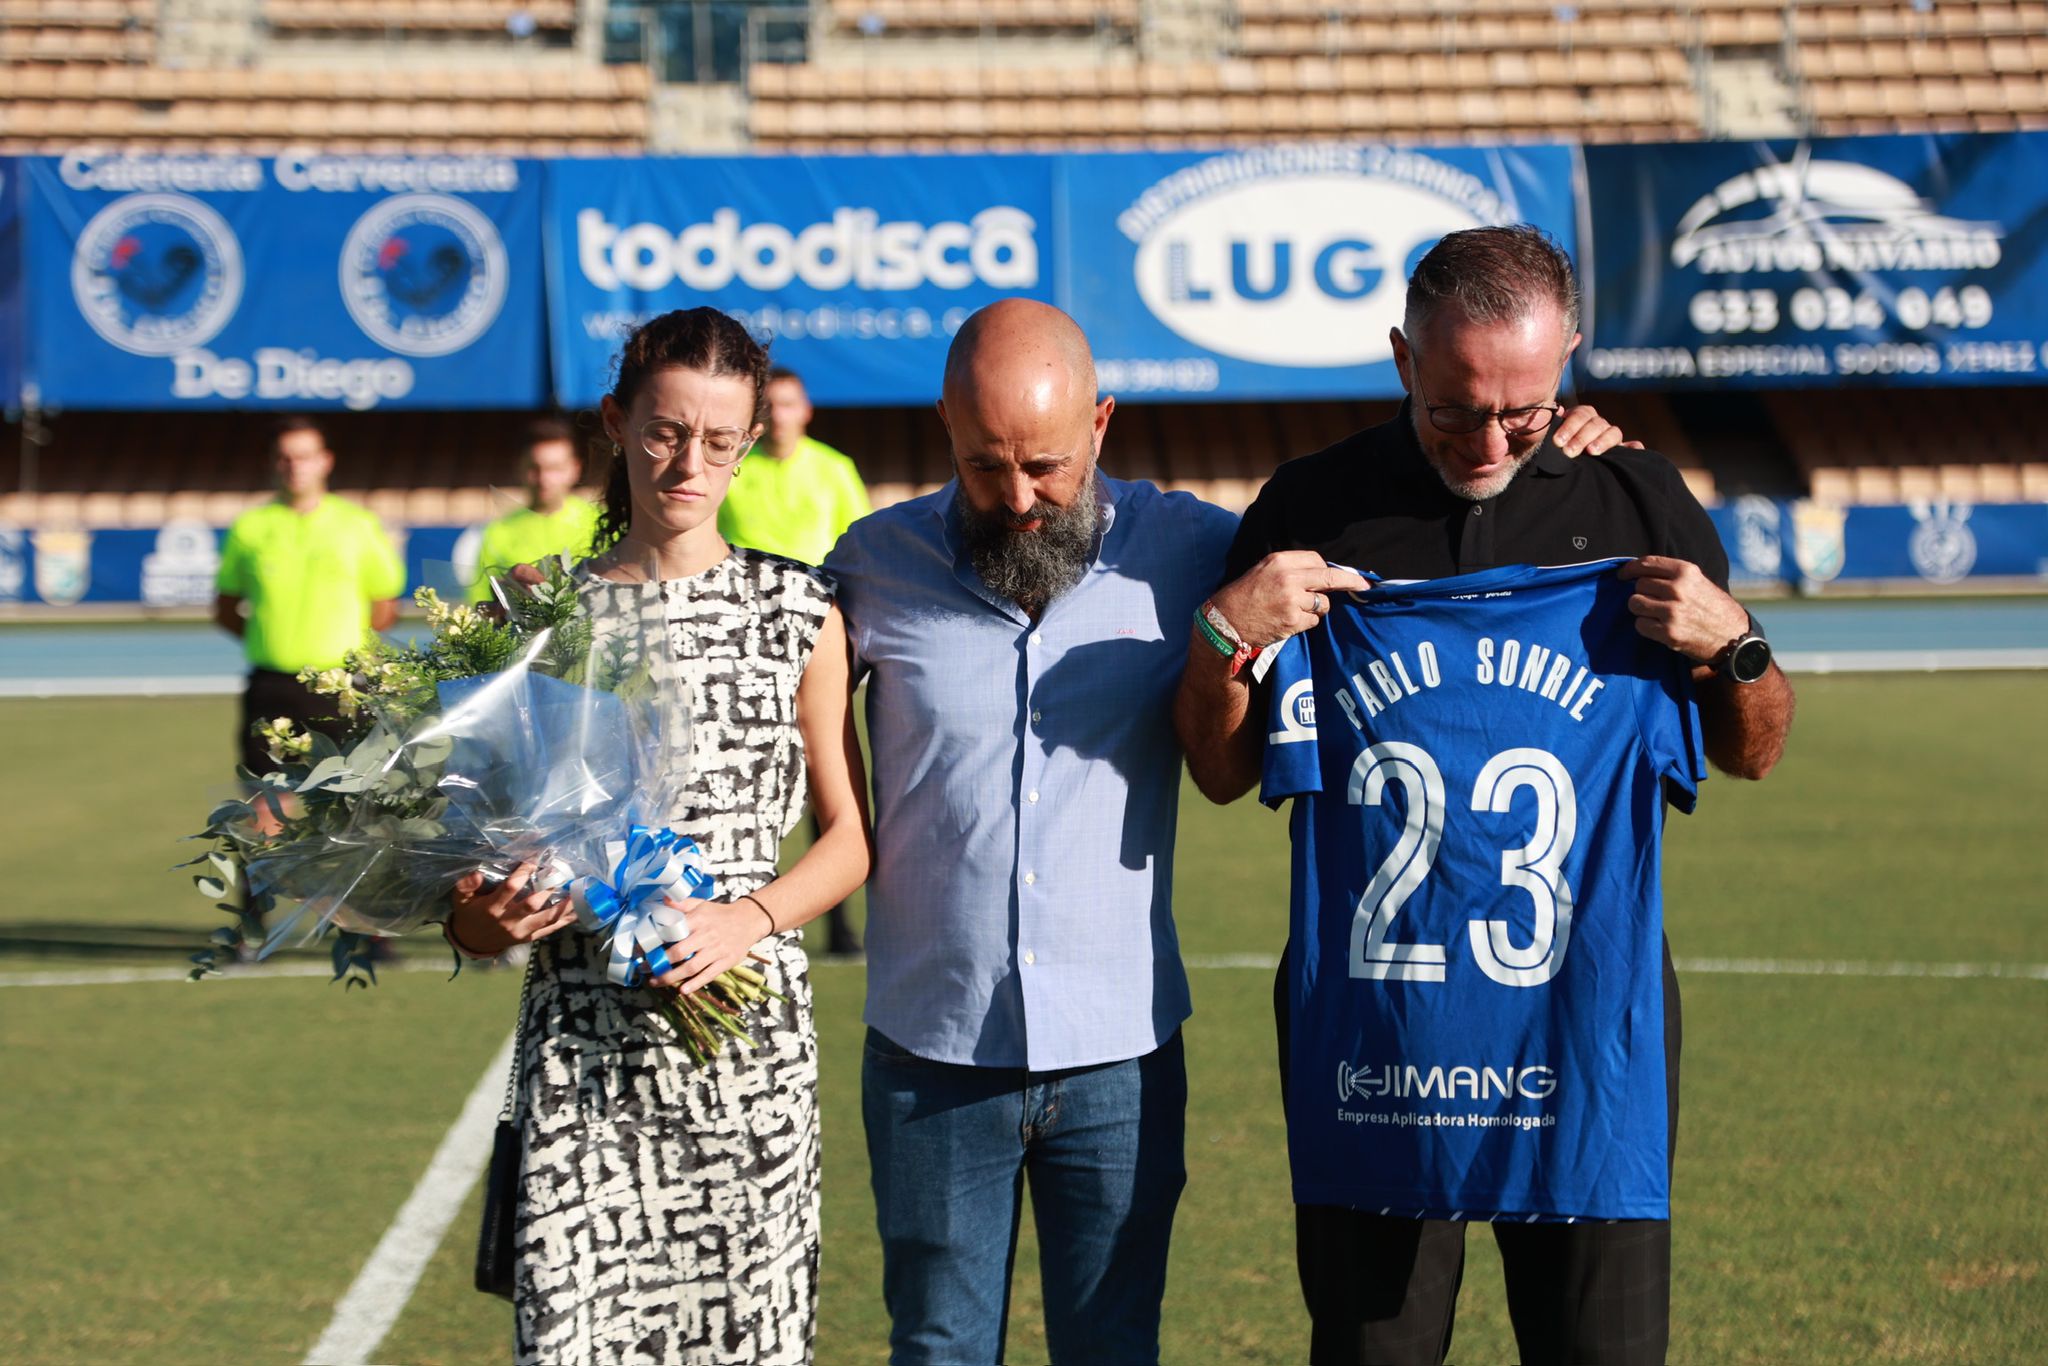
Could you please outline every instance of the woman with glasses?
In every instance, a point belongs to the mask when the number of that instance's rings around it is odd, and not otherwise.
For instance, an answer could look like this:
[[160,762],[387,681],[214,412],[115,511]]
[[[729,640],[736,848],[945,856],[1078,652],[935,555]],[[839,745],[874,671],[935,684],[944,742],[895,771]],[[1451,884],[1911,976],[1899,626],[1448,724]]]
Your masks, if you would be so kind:
[[[846,635],[828,576],[787,559],[728,545],[717,532],[717,509],[761,430],[768,357],[737,323],[713,308],[657,316],[629,337],[600,416],[614,451],[592,558],[577,569],[596,621],[662,644],[659,661],[689,704],[690,739],[681,806],[657,817],[704,847],[719,900],[686,903],[689,960],[654,986],[691,991],[754,954],[776,994],[745,1021],[754,1046],[736,1042],[694,1067],[649,990],[611,985],[602,941],[568,929],[574,912],[525,886],[526,868],[493,891],[473,881],[459,891],[448,931],[459,948],[485,954],[533,941],[517,1075],[524,1156],[515,1221],[516,1356],[520,1362],[804,1362],[812,1352],[820,1243],[816,1036],[799,928],[862,883],[870,863],[862,768],[849,710]],[[777,877],[778,846],[804,808],[808,785],[821,835],[789,872]]]

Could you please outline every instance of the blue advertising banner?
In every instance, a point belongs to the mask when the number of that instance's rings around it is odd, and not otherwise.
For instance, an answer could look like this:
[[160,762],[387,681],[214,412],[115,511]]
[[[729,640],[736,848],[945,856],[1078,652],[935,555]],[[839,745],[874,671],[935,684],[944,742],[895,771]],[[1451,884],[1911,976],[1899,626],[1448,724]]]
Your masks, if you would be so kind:
[[[1975,579],[2048,580],[2048,503],[1982,504],[1932,503],[1842,508],[1746,496],[1708,510],[1729,554],[1736,590],[1767,585],[1878,581],[1947,587]],[[180,520],[152,528],[22,528],[0,525],[0,603],[129,603],[155,607],[199,607],[212,603],[222,529]],[[407,572],[407,590],[430,585],[446,595],[459,592],[474,571],[479,527],[444,525],[393,529]]]
[[0,412],[15,413],[21,406],[22,359],[24,342],[22,304],[23,247],[20,210],[21,184],[21,162],[16,158],[0,157]]
[[550,163],[547,215],[551,344],[558,402],[589,407],[607,390],[620,344],[628,330],[661,311],[706,304],[727,310],[770,346],[776,361],[801,373],[814,400],[825,405],[921,404],[936,398],[950,337],[972,311],[1002,296],[1051,297],[1052,158],[1036,156],[579,159]]
[[1400,324],[1408,273],[1422,254],[1447,232],[1499,222],[1535,222],[1574,252],[1579,169],[1574,149],[1560,146],[1417,148],[1370,145],[1305,145],[1243,149],[1213,154],[1110,154],[1063,157],[1059,166],[1062,210],[1060,299],[1093,341],[1104,390],[1121,396],[1314,399],[1400,396],[1388,333]]
[[174,158],[80,153],[28,161],[29,379],[51,407],[136,409],[220,408],[535,407],[545,398],[539,163],[501,158],[416,158],[297,154],[271,159],[231,156]]
[[1580,373],[1599,386],[1675,387],[2039,383],[2048,328],[2048,133],[1889,136],[1773,142],[1588,147],[1591,303]]
[[1739,590],[1743,584],[1792,583],[1816,587],[1833,582],[1902,581],[1944,586],[1973,578],[2048,579],[2048,503],[1980,504],[1934,501],[1891,506],[1838,507],[1753,496],[1738,498],[1708,511],[1729,553],[1732,579]]
[[[0,603],[27,602],[63,607],[83,603],[131,603],[153,608],[202,607],[213,603],[220,547],[227,531],[200,521],[172,521],[153,528],[87,528],[75,526],[29,529],[0,525]],[[445,596],[459,593],[473,571],[478,527],[434,526],[392,530],[406,570],[408,595],[416,587],[433,586]]]

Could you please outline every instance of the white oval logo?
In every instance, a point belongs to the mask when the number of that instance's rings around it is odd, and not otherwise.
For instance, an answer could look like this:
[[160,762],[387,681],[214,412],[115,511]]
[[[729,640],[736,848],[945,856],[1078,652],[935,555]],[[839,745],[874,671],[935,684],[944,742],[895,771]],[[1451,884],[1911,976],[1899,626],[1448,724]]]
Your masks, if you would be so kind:
[[1387,179],[1337,172],[1261,178],[1197,200],[1168,215],[1141,241],[1134,266],[1140,296],[1158,319],[1186,340],[1228,357],[1276,365],[1335,368],[1390,360],[1389,331],[1401,322],[1408,268],[1431,244],[1448,232],[1481,226],[1481,220],[1437,194]]
[[71,270],[72,289],[82,316],[108,343],[138,356],[168,356],[210,340],[233,318],[243,290],[244,272],[238,239],[225,220],[207,204],[179,193],[144,193],[123,196],[99,211],[78,235]]
[[469,346],[497,319],[509,282],[507,255],[492,220],[465,201],[443,195],[405,194],[383,201],[365,213],[351,229],[340,253],[340,288],[347,310],[368,338],[392,351],[416,357],[441,357]]

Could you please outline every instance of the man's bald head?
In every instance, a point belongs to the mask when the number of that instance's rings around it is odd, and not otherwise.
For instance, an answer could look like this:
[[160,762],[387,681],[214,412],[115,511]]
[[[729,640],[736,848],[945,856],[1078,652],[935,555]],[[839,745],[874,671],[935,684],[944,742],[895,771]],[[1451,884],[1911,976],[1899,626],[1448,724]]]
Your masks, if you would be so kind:
[[1094,470],[1115,400],[1096,399],[1093,359],[1081,329],[1064,312],[1043,303],[1017,299],[994,303],[971,316],[951,344],[938,411],[951,441],[968,552],[985,585],[1035,613],[1080,578],[1094,552],[1099,521]]
[[999,411],[1021,408],[1042,413],[1091,409],[1096,405],[1096,378],[1091,349],[1080,327],[1064,312],[1048,304],[1028,299],[1006,299],[984,307],[967,319],[949,349],[943,384],[944,399],[953,406],[969,403]]

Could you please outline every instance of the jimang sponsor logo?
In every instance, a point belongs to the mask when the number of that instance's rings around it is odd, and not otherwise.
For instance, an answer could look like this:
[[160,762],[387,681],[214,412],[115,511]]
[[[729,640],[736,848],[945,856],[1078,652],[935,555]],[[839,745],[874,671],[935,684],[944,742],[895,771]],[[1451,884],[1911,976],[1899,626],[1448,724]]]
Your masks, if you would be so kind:
[[1392,1098],[1441,1099],[1508,1099],[1547,1100],[1559,1087],[1557,1073],[1549,1066],[1480,1066],[1461,1064],[1448,1067],[1394,1063],[1354,1065],[1340,1061],[1337,1070],[1337,1100]]

